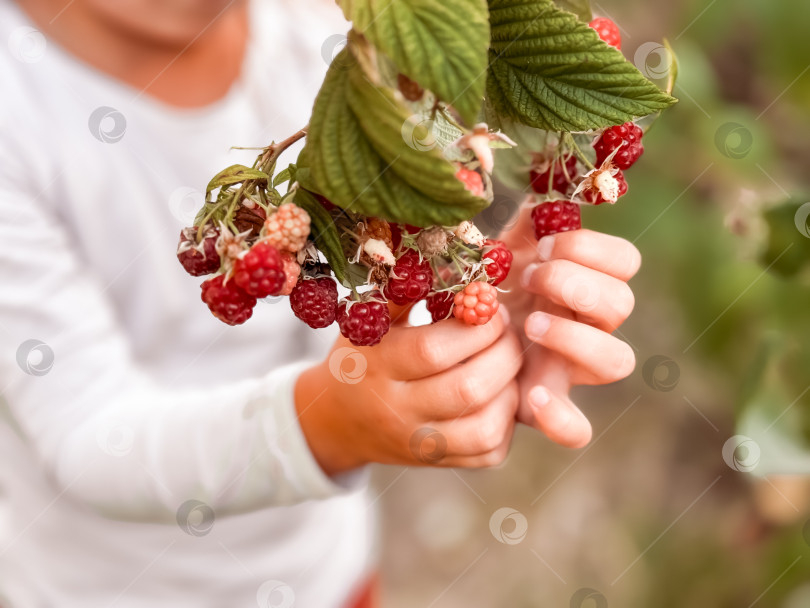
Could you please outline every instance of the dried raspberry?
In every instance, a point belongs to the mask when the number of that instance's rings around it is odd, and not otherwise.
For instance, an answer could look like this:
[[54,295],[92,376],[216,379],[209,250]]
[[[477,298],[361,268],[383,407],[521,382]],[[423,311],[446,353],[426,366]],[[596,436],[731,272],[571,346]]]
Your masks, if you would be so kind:
[[181,231],[177,254],[178,259],[185,270],[192,276],[202,276],[219,271],[221,263],[220,257],[216,250],[216,243],[219,236],[219,229],[209,225],[204,232],[202,241],[198,244],[196,241],[197,231],[196,227],[185,228]]
[[398,305],[406,305],[423,299],[430,291],[433,281],[433,273],[429,261],[425,259],[420,259],[419,253],[413,250],[409,250],[397,260],[395,265],[392,269],[384,291],[385,296],[391,301]]
[[281,255],[283,270],[285,278],[285,282],[281,290],[278,295],[286,296],[290,295],[298,280],[301,272],[301,268],[294,255],[284,251]]
[[493,285],[498,285],[506,278],[511,268],[513,257],[512,253],[503,242],[491,239],[487,239],[484,244],[484,252],[482,256],[482,261],[491,260],[490,262],[486,263],[485,268],[489,281]]
[[605,130],[600,138],[593,146],[597,154],[597,166],[601,165],[614,150],[621,147],[612,160],[613,165],[623,170],[629,169],[643,154],[644,148],[641,141],[644,131],[632,122],[627,122],[622,125],[611,127]]
[[255,206],[251,208],[246,205],[242,205],[235,213],[233,219],[234,225],[240,233],[250,231],[249,238],[258,236],[266,219],[266,213],[264,209],[252,203]]
[[424,94],[424,90],[420,85],[403,74],[398,74],[397,85],[399,90],[408,101],[415,102],[421,100]]
[[535,169],[531,169],[530,174],[531,184],[534,191],[541,194],[545,194],[549,192],[549,183],[551,179],[551,190],[555,191],[562,194],[567,194],[571,188],[572,182],[577,177],[576,162],[576,157],[573,154],[564,160],[560,158],[552,164],[548,169],[541,173]]
[[260,241],[252,246],[248,251],[235,261],[233,271],[233,280],[236,284],[252,296],[259,298],[278,295],[285,285],[284,265],[280,253],[276,248],[264,242]]
[[434,323],[450,317],[452,313],[455,294],[450,291],[442,291],[429,294],[426,300],[427,308],[430,313]]
[[390,315],[387,304],[380,299],[378,292],[370,292],[362,296],[360,301],[351,301],[344,299],[339,302],[337,312],[337,319],[341,333],[345,337],[356,346],[371,346],[378,343],[390,328]]
[[218,275],[201,284],[201,298],[208,306],[214,316],[223,322],[230,325],[238,325],[243,323],[251,317],[257,299],[238,287],[232,279],[226,283],[224,275]]
[[[583,198],[587,201],[596,205],[608,202],[597,189],[588,188],[583,191]],[[618,197],[624,196],[628,190],[628,185],[623,173],[620,169],[614,177],[618,183]]]
[[383,241],[389,248],[393,248],[393,242],[392,229],[388,222],[380,218],[372,217],[366,219],[365,224],[359,227],[361,234],[361,238],[374,238]]
[[336,281],[328,276],[318,278],[310,278],[299,280],[290,294],[290,304],[294,314],[312,328],[323,328],[332,324],[336,317],[338,297]]
[[496,288],[488,283],[476,281],[468,284],[461,292],[454,295],[454,302],[453,315],[457,318],[470,325],[482,325],[488,322],[496,313],[499,307]]
[[532,209],[531,216],[534,223],[535,235],[538,240],[544,236],[560,232],[581,229],[581,217],[579,205],[569,201],[555,201],[539,204]]
[[283,251],[296,252],[302,249],[305,245],[310,232],[311,219],[305,210],[292,203],[286,203],[278,207],[274,213],[267,218],[264,225],[265,235],[264,240],[268,243]]
[[463,183],[465,189],[475,196],[480,197],[484,196],[485,190],[482,175],[476,171],[469,169],[457,162],[458,169],[455,175],[456,178]]
[[448,245],[451,234],[443,227],[439,226],[435,226],[430,228],[420,231],[416,238],[416,245],[423,256],[430,258],[447,250]]
[[607,44],[621,50],[621,35],[618,27],[611,19],[602,17],[592,20],[588,25],[597,32],[600,38]]

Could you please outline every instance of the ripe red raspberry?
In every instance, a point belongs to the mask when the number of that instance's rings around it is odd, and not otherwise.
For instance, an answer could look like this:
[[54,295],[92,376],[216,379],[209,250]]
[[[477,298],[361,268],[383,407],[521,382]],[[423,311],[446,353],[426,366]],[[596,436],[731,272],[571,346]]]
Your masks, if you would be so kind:
[[476,281],[467,285],[464,290],[455,294],[454,301],[453,315],[457,318],[470,325],[482,325],[488,322],[496,313],[499,307],[496,288],[488,283]]
[[503,242],[491,239],[487,239],[484,244],[484,252],[482,256],[482,261],[491,260],[491,262],[486,263],[485,268],[489,281],[493,285],[498,285],[506,278],[511,268],[513,257],[512,253]]
[[621,50],[621,36],[619,28],[611,19],[602,17],[592,20],[588,25],[595,30],[603,41],[609,45]]
[[308,278],[299,280],[290,295],[290,304],[294,314],[312,328],[323,328],[332,324],[336,317],[338,298],[337,288],[335,280],[329,277],[322,277],[318,278]]
[[251,317],[256,302],[255,298],[236,285],[233,280],[225,281],[224,275],[218,275],[201,284],[201,298],[208,306],[213,315],[224,323],[231,325],[238,325],[243,323]]
[[276,248],[264,242],[260,241],[252,246],[242,257],[236,259],[233,269],[233,281],[247,293],[257,298],[261,298],[278,295],[285,285],[285,277],[281,255]]
[[[596,205],[606,202],[602,195],[597,190],[591,189],[587,189],[583,191],[583,198],[587,201]],[[615,176],[619,186],[618,197],[624,196],[628,190],[628,185],[623,173],[620,169]]]
[[644,149],[642,142],[643,130],[632,122],[627,122],[622,125],[611,127],[605,130],[600,138],[593,146],[597,154],[597,165],[601,165],[613,151],[622,146],[613,159],[611,163],[622,170],[627,170],[638,160],[643,153]]
[[531,216],[534,223],[535,235],[538,240],[544,236],[581,228],[581,217],[579,205],[569,201],[555,201],[539,204],[532,209]]
[[553,163],[547,170],[541,173],[533,168],[530,172],[531,186],[534,191],[541,194],[545,194],[549,192],[549,181],[551,177],[551,190],[555,191],[562,194],[567,194],[571,188],[572,182],[577,175],[576,166],[576,158],[573,154],[564,160],[559,159]]
[[455,295],[453,292],[449,291],[432,292],[426,299],[427,308],[431,315],[433,323],[449,318],[452,313]]
[[364,294],[360,301],[351,301],[344,299],[339,302],[337,310],[337,319],[341,333],[345,337],[356,346],[371,346],[378,343],[390,328],[390,315],[387,304],[380,299],[377,291],[370,294]]
[[419,253],[414,250],[407,250],[397,261],[391,272],[387,283],[384,289],[384,294],[389,300],[398,305],[406,305],[423,299],[430,291],[433,281],[433,273],[429,261],[425,259],[420,259]]
[[281,255],[285,280],[284,284],[278,295],[286,296],[290,295],[293,289],[297,283],[301,272],[301,268],[293,254],[286,252],[282,252]]
[[305,246],[310,230],[311,218],[305,210],[292,203],[286,203],[279,206],[276,211],[267,218],[264,224],[265,236],[263,240],[282,251],[297,252]]
[[184,228],[181,232],[177,253],[178,259],[185,270],[192,276],[202,276],[219,271],[221,263],[220,257],[216,250],[216,243],[219,236],[219,229],[209,225],[204,232],[202,242],[196,243],[197,227]]
[[455,177],[462,182],[466,190],[475,196],[483,197],[485,190],[482,175],[476,171],[467,168],[459,163],[457,163],[458,168]]

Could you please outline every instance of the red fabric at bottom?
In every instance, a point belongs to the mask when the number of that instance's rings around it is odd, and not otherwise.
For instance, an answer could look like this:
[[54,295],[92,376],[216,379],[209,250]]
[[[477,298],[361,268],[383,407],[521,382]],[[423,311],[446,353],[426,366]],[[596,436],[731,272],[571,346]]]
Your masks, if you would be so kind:
[[368,577],[367,581],[360,586],[355,593],[352,599],[347,603],[346,608],[379,608],[380,604],[380,582],[378,573],[374,573]]

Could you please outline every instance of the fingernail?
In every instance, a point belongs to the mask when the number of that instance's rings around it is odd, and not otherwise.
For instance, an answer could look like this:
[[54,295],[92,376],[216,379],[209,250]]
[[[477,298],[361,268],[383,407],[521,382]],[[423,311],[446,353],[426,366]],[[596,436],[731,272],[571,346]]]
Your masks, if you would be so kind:
[[534,386],[528,394],[528,398],[530,405],[534,408],[539,409],[547,405],[550,400],[550,396],[547,390],[541,386]]
[[511,317],[506,307],[507,306],[502,305],[500,307],[499,305],[499,310],[505,325],[509,325]]
[[526,325],[526,333],[529,338],[533,340],[537,340],[543,337],[549,329],[551,321],[550,316],[545,313],[539,312],[534,312],[527,318]]
[[537,251],[539,258],[543,261],[548,261],[551,257],[554,245],[555,239],[555,235],[548,235],[541,238],[538,243],[537,247]]
[[534,263],[528,265],[524,270],[521,277],[521,284],[523,288],[528,288],[530,285],[532,276],[539,266],[539,264]]

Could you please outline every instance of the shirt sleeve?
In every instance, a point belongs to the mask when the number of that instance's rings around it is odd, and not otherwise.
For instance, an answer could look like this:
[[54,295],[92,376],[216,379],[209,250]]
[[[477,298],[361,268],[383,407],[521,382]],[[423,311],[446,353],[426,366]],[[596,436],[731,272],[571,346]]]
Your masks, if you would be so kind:
[[[177,389],[158,384],[134,362],[126,332],[117,324],[115,312],[102,287],[71,244],[70,234],[51,213],[37,205],[36,195],[0,173],[0,330],[3,334],[0,362],[1,391],[13,419],[9,421],[28,444],[61,493],[68,493],[110,517],[142,521],[171,521],[189,500],[200,500],[222,515],[334,496],[348,488],[326,476],[313,458],[298,422],[293,395],[294,382],[307,363],[296,363],[269,372],[266,376],[202,389]],[[347,486],[359,484],[355,478]]]

